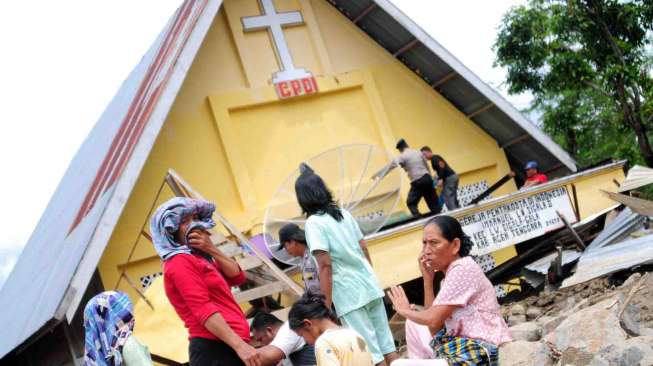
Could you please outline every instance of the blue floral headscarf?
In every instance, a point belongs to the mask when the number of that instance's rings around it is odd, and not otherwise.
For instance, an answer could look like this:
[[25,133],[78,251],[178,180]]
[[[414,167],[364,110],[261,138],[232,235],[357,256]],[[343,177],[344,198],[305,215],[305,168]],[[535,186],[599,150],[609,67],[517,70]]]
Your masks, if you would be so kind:
[[185,253],[191,253],[191,249],[187,246],[175,241],[175,235],[184,217],[197,214],[198,218],[191,223],[190,228],[200,228],[208,231],[216,225],[211,216],[215,210],[215,205],[207,201],[181,197],[177,197],[169,200],[160,206],[152,217],[150,227],[153,243],[158,254],[164,261],[169,259],[175,255]]
[[122,349],[126,341],[132,333],[134,325],[133,306],[128,296],[124,292],[107,291],[94,296],[87,304],[84,311],[85,343],[85,353],[84,362],[85,366],[118,366],[123,364]]

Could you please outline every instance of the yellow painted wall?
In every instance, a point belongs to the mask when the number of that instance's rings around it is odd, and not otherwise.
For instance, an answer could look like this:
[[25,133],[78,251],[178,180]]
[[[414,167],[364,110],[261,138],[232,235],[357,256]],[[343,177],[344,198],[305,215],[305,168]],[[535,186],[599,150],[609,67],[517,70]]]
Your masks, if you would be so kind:
[[[171,167],[207,198],[215,202],[223,214],[241,229],[259,231],[264,211],[275,189],[300,161],[327,149],[349,143],[375,143],[394,154],[394,142],[404,136],[413,147],[429,145],[448,160],[461,176],[461,184],[468,184],[484,179],[491,184],[509,171],[505,155],[495,141],[396,59],[323,0],[276,0],[277,11],[301,10],[306,24],[284,30],[296,66],[310,70],[317,78],[321,92],[317,95],[285,101],[278,101],[269,82],[278,65],[266,31],[243,33],[240,17],[260,14],[256,0],[226,0],[215,20],[194,62],[125,208],[99,266],[101,277],[108,288],[120,287],[134,297],[139,295],[119,276],[123,269],[137,285],[141,276],[160,269],[150,243],[138,234],[145,223],[146,229],[149,212],[167,170]],[[384,243],[374,243],[373,252],[394,254],[390,249],[382,250]],[[516,188],[510,182],[494,195],[509,193]],[[404,178],[402,202],[397,210],[406,210],[403,203],[409,182]],[[173,195],[165,187],[158,204]],[[397,246],[413,239],[407,237],[393,239]],[[405,266],[413,266],[413,258],[407,258]]]

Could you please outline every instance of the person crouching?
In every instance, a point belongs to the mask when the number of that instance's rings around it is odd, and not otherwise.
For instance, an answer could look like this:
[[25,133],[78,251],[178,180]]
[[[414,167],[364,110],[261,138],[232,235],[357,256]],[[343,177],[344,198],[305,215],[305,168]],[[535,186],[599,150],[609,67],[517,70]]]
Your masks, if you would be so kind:
[[283,322],[272,314],[261,312],[254,317],[251,325],[252,335],[257,342],[263,346],[258,349],[263,365],[277,365],[280,361],[283,366],[316,366],[315,352],[313,345],[306,344],[303,338],[289,328],[289,322]]

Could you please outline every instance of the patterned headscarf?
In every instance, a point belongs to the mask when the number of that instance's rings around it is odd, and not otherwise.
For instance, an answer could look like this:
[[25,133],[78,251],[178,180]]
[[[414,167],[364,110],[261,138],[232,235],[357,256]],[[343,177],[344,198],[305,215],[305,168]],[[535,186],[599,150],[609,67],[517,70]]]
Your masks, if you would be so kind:
[[107,291],[94,296],[87,304],[84,311],[85,343],[85,349],[84,366],[118,366],[123,364],[122,353],[123,346],[131,334],[134,326],[133,307],[129,298],[124,292]]
[[185,253],[191,253],[191,249],[184,244],[175,242],[175,235],[179,228],[180,223],[188,215],[192,215],[197,214],[198,219],[191,222],[189,229],[198,228],[208,230],[214,227],[215,223],[211,217],[215,209],[215,205],[207,201],[181,197],[176,197],[169,200],[160,206],[152,217],[150,227],[153,243],[158,254],[164,261],[169,259],[175,255]]

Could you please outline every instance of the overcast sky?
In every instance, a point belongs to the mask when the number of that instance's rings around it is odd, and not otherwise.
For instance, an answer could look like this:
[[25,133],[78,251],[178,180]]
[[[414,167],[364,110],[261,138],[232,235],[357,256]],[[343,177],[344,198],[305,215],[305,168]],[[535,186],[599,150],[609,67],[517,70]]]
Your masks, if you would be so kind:
[[[0,165],[3,170],[0,189],[3,195],[3,206],[0,215],[0,286],[10,271],[76,151],[122,82],[150,45],[181,1],[177,0],[73,0],[51,1],[5,1],[0,12],[0,44],[3,48],[0,67]],[[512,6],[525,2],[520,0],[443,0],[435,1],[413,0],[393,0],[398,6],[482,79],[505,94],[501,87],[505,73],[493,67],[494,55],[491,49],[502,15]],[[520,109],[527,106],[529,98],[523,96],[508,98]]]

